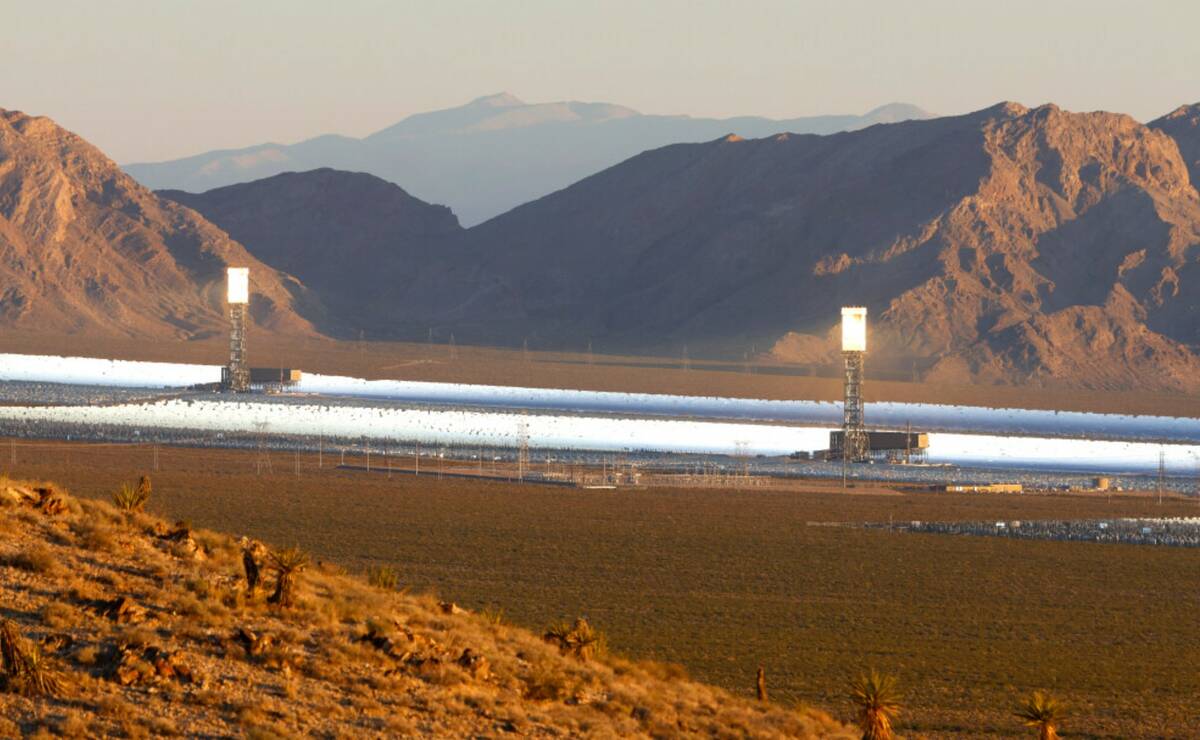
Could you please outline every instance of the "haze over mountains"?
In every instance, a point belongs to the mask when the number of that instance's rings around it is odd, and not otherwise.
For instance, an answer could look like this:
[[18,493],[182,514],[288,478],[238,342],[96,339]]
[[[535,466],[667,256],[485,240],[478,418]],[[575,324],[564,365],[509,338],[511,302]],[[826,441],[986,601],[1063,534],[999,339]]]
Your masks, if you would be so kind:
[[563,102],[528,104],[506,93],[482,97],[460,107],[414,115],[362,139],[333,135],[321,136],[291,145],[269,143],[242,149],[210,152],[174,161],[125,165],[125,170],[149,188],[197,192],[290,171],[330,168],[370,173],[397,184],[423,200],[450,206],[465,225],[472,225],[554,191],[648,149],[674,143],[706,141],[730,133],[752,138],[785,132],[825,134],[929,115],[910,104],[888,104],[863,115],[835,115],[779,120],[756,117],[717,119],[642,114],[626,107],[604,103]]
[[222,231],[192,211],[160,198],[133,180],[93,146],[47,119],[0,109],[0,290],[0,326],[52,333],[78,333],[155,338],[194,338],[225,329],[224,281],[227,264],[251,266],[255,296],[251,309],[251,320],[272,331],[311,333],[310,321],[300,316],[297,308],[304,305],[310,316],[318,317],[322,312],[309,292],[294,279],[267,268]]

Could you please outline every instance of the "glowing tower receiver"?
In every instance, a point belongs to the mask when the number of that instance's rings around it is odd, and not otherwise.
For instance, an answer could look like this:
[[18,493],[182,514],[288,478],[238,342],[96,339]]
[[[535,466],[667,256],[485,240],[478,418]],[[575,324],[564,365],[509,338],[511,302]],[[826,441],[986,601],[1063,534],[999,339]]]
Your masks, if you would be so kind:
[[863,307],[843,307],[842,312],[842,350],[845,367],[844,398],[844,419],[842,439],[842,452],[843,462],[863,462],[869,458],[869,438],[866,432],[864,422],[862,387],[864,371],[864,356],[866,348],[866,321],[867,309]]
[[860,307],[844,307],[842,311],[842,352],[866,352],[866,308]]
[[222,387],[226,390],[236,392],[245,392],[249,390],[250,373],[246,361],[245,334],[245,318],[246,308],[249,301],[249,268],[230,267],[227,271],[227,300],[229,307],[231,324],[230,339],[230,354],[228,364],[222,371]]

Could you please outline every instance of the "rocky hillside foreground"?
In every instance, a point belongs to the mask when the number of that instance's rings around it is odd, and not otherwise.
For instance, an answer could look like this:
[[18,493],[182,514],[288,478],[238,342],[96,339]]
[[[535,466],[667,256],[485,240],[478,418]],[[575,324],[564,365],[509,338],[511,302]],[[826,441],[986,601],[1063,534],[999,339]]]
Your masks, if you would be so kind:
[[[562,630],[556,643],[430,597],[404,594],[381,570],[367,582],[321,562],[310,563],[296,550],[272,551],[262,545],[89,500],[76,500],[52,485],[0,481],[0,737],[36,733],[78,737],[170,735],[271,737],[304,734],[323,736],[466,736],[853,737],[853,733],[821,712],[748,701],[687,679],[677,667],[625,660],[605,653],[585,624]],[[139,508],[137,489],[129,489],[126,502]]]

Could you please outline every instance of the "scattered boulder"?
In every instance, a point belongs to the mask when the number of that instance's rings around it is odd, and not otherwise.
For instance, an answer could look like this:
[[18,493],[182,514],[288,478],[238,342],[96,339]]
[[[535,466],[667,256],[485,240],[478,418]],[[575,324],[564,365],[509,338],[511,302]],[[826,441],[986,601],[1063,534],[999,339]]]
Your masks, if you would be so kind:
[[56,516],[67,511],[68,507],[65,495],[60,492],[52,486],[41,486],[9,485],[0,491],[0,506],[23,506],[35,509],[49,516]]
[[475,652],[469,648],[465,648],[456,663],[475,679],[481,681],[486,681],[491,677],[490,664],[487,658]]
[[174,530],[159,536],[161,547],[174,556],[182,559],[203,560],[207,558],[207,553],[196,541],[192,535],[190,528],[183,526],[179,526]]
[[137,623],[145,620],[148,615],[147,609],[129,597],[122,596],[112,600],[98,602],[98,610],[101,615],[105,616],[119,624]]
[[253,631],[244,627],[240,627],[233,632],[232,640],[243,647],[248,657],[257,657],[262,655],[276,642],[270,634],[257,634]]
[[171,652],[156,646],[148,646],[140,649],[123,646],[115,653],[108,675],[111,680],[123,686],[128,686],[156,682],[162,680],[172,680],[189,684],[197,682],[197,675],[182,652]]

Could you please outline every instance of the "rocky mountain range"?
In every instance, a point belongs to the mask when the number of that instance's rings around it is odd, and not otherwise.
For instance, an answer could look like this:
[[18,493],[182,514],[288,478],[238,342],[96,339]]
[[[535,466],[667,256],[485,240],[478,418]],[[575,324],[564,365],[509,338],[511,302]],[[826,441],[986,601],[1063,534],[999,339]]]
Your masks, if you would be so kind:
[[200,337],[225,329],[224,268],[231,264],[251,267],[255,295],[250,314],[256,325],[275,331],[308,334],[323,312],[318,301],[301,283],[264,265],[229,236],[191,210],[158,197],[124,173],[98,149],[48,119],[0,109],[0,286],[0,326],[48,332],[144,337]]
[[1182,156],[1188,168],[1193,186],[1200,188],[1200,104],[1183,105],[1172,112],[1147,124],[1151,128],[1162,131],[1172,137],[1178,145]]
[[784,134],[750,140],[735,136],[650,150],[473,228],[462,229],[448,208],[427,203],[372,175],[324,170],[287,174],[199,194],[146,192],[91,146],[46,120],[6,112],[0,132],[0,268],[7,279],[0,307],[2,325],[160,336],[198,336],[222,328],[221,269],[230,262],[251,264],[257,285],[256,320],[280,332],[311,331],[312,323],[342,336],[424,339],[430,330],[458,341],[578,349],[593,341],[598,350],[738,358],[757,351],[794,363],[835,363],[838,307],[861,303],[871,310],[870,367],[915,373],[934,380],[1200,390],[1200,195],[1193,183],[1200,143],[1195,105],[1145,125],[1117,113],[1082,113],[1005,103],[967,115],[903,122],[823,136]]
[[126,171],[150,188],[201,191],[291,171],[330,168],[371,173],[397,184],[421,199],[450,206],[470,226],[554,191],[648,149],[674,143],[706,141],[730,133],[754,138],[787,131],[824,134],[906,119],[929,117],[922,109],[906,104],[888,104],[862,115],[836,115],[778,120],[756,117],[717,119],[642,114],[626,107],[604,103],[564,102],[530,104],[504,93],[480,98],[460,107],[414,115],[362,139],[331,134],[288,145],[270,143],[241,149],[210,152],[174,161],[126,165]]
[[[581,347],[589,340],[624,350],[735,356],[766,348],[783,360],[821,364],[837,357],[834,337],[840,305],[865,304],[871,312],[873,367],[911,370],[928,379],[1079,384],[1100,388],[1147,386],[1192,391],[1200,385],[1200,365],[1194,352],[1200,332],[1200,200],[1180,151],[1193,151],[1195,129],[1186,111],[1162,119],[1184,132],[1169,136],[1162,121],[1148,127],[1117,113],[1069,113],[1051,105],[1031,109],[1007,102],[969,115],[900,123],[826,136],[781,135],[749,141],[733,135],[702,144],[680,144],[649,151],[460,234],[449,232],[387,278],[396,287],[369,329],[420,338],[432,326],[456,332],[460,341],[521,343],[526,338],[544,346]],[[227,216],[196,206],[228,229]]]
[[438,246],[464,231],[448,207],[428,204],[413,197],[398,186],[369,174],[322,169],[303,173],[286,173],[248,183],[233,185],[198,194],[160,190],[159,196],[196,210],[242,244],[252,245],[256,257],[272,267],[297,278],[320,296],[329,316],[324,328],[351,335],[368,323],[374,335],[382,329],[371,317],[390,315],[395,293],[403,287],[404,275],[436,253]]

